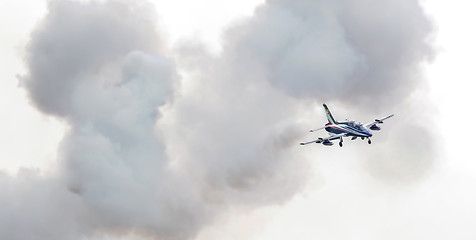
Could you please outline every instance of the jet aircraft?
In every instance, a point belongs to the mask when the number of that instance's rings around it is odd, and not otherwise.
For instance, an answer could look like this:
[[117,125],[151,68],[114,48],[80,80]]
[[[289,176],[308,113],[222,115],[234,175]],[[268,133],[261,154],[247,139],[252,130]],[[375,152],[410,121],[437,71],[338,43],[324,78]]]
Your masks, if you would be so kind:
[[331,135],[329,137],[321,138],[312,141],[300,143],[300,145],[306,145],[312,143],[321,143],[324,145],[329,146],[333,145],[333,140],[339,139],[339,146],[342,147],[343,145],[343,137],[351,137],[351,140],[354,140],[359,137],[363,140],[366,138],[368,139],[368,143],[371,144],[371,140],[372,134],[371,130],[376,131],[380,130],[380,127],[376,124],[382,124],[384,120],[394,116],[394,113],[388,116],[380,119],[375,119],[375,121],[366,124],[362,124],[358,122],[354,121],[337,122],[333,117],[329,109],[326,104],[323,104],[326,114],[328,122],[325,126],[314,130],[310,130],[310,132],[313,132],[324,129]]

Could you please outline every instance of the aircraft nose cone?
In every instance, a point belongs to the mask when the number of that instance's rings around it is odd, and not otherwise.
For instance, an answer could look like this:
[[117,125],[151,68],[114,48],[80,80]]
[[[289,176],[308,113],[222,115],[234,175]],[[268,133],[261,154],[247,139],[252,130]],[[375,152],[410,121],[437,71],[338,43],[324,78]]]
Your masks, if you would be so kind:
[[367,134],[370,136],[368,137],[372,137],[372,133],[369,131],[367,131]]

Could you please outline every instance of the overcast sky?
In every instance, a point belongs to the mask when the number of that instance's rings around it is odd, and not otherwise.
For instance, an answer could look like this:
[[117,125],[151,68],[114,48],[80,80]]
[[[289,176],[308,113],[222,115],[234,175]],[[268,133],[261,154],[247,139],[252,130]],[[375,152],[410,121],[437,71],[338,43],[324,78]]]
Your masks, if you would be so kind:
[[[27,1],[0,0],[0,94],[1,98],[0,145],[0,239],[79,239],[83,240],[140,239],[207,240],[224,239],[475,239],[476,163],[472,149],[472,128],[475,74],[471,57],[475,55],[472,5],[463,1],[393,1],[326,0],[168,1]],[[375,132],[371,146],[364,141],[345,139],[344,147],[316,145],[299,146],[299,142],[311,140],[325,134],[307,132],[326,123],[322,102],[327,103],[337,120],[354,119],[365,123],[392,113],[396,116],[386,121],[380,132]]]

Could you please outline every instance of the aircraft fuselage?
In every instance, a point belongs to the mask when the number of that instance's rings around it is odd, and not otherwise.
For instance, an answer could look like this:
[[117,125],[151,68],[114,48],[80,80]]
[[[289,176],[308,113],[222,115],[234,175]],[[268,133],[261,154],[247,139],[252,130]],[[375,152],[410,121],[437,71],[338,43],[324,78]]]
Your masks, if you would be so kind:
[[336,134],[347,133],[347,136],[366,137],[364,138],[371,137],[372,133],[361,124],[353,124],[349,122],[340,122],[335,124],[330,123],[326,124],[325,130],[330,133]]

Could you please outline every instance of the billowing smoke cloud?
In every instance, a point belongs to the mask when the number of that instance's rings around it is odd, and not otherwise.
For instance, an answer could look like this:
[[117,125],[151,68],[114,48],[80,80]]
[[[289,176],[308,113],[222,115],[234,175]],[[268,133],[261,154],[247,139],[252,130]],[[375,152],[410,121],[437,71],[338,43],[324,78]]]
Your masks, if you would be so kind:
[[[337,102],[353,107],[371,106],[376,109],[389,108],[408,97],[417,84],[418,69],[416,65],[431,53],[425,42],[430,26],[415,1],[368,1],[375,6],[371,11],[355,1],[305,1],[277,0],[268,2],[257,9],[255,16],[233,27],[226,33],[223,54],[218,57],[209,56],[200,44],[192,41],[168,55],[163,50],[154,23],[154,15],[149,4],[124,1],[88,2],[52,1],[49,6],[49,13],[33,33],[26,60],[29,73],[20,78],[33,103],[43,112],[57,116],[67,122],[70,127],[61,144],[58,176],[46,178],[29,171],[14,178],[2,176],[2,185],[10,186],[7,194],[0,194],[0,201],[18,204],[7,209],[7,215],[0,215],[0,223],[8,223],[6,231],[0,231],[0,239],[32,239],[28,232],[39,232],[47,239],[84,239],[97,234],[114,235],[138,234],[157,239],[191,239],[217,215],[232,207],[254,208],[265,205],[285,202],[302,189],[308,177],[306,160],[298,144],[308,126],[300,124],[301,116],[309,114],[309,103],[323,100]],[[43,208],[45,199],[52,199],[56,204],[34,215],[17,215],[14,222],[8,219],[22,207]],[[433,151],[432,143],[420,145],[422,155]],[[42,191],[31,191],[26,187],[15,190],[11,186],[25,186],[26,181]],[[179,68],[187,73],[184,83],[177,72]],[[427,129],[416,127],[421,136],[428,136]],[[32,207],[28,199],[40,199]]]
[[226,49],[236,55],[235,59],[241,64],[247,62],[263,68],[267,80],[278,88],[295,97],[332,100],[348,103],[352,105],[378,107],[391,106],[409,94],[419,82],[418,63],[432,56],[432,52],[426,40],[432,29],[429,21],[424,15],[417,1],[358,1],[352,0],[330,1],[302,1],[270,0],[266,5],[258,9],[255,17],[230,31]]
[[[433,52],[428,42],[432,29],[431,22],[427,19],[417,1],[363,1],[345,0],[339,1],[271,0],[257,10],[254,17],[229,30],[226,36],[225,56],[233,62],[229,65],[239,68],[238,73],[246,72],[247,76],[254,71],[259,81],[263,81],[302,102],[308,100],[331,103],[330,105],[345,106],[344,114],[367,112],[367,115],[359,115],[357,119],[370,122],[381,114],[395,113],[396,117],[390,120],[398,122],[395,128],[383,126],[385,130],[397,136],[382,148],[374,148],[372,153],[362,151],[357,154],[365,163],[367,170],[379,179],[387,181],[388,177],[382,172],[394,171],[395,181],[406,179],[421,179],[432,165],[436,156],[436,147],[432,137],[432,123],[430,115],[420,110],[429,104],[422,97],[416,98],[421,107],[415,108],[411,103],[415,90],[424,87],[425,82],[421,80],[420,66],[421,62],[432,58]],[[356,117],[351,115],[341,115],[341,117]],[[389,152],[389,145],[394,150]]]
[[[23,81],[34,103],[44,112],[62,116],[68,116],[75,113],[74,104],[74,90],[87,82],[92,82],[96,80],[90,76],[102,71],[107,71],[108,64],[112,68],[114,61],[119,61],[127,54],[134,50],[153,53],[157,53],[158,39],[155,33],[153,21],[148,14],[146,6],[130,6],[117,2],[109,2],[105,5],[100,3],[92,3],[82,4],[70,1],[52,1],[49,5],[49,14],[32,34],[32,40],[28,46],[28,65],[30,74]],[[102,81],[112,81],[106,79]]]
[[38,171],[25,169],[20,169],[16,177],[10,177],[0,172],[0,186],[2,190],[0,193],[0,203],[2,206],[2,211],[0,215],[0,237],[3,239],[48,239],[58,240],[65,239],[79,239],[80,234],[85,234],[88,230],[80,231],[83,226],[79,226],[75,223],[76,218],[80,218],[80,214],[83,209],[79,199],[65,191],[64,183],[56,178],[49,178],[41,177]]
[[[102,3],[82,3],[71,1],[52,1],[49,7],[49,13],[33,34],[28,49],[27,63],[30,73],[22,78],[22,82],[29,92],[34,104],[43,111],[63,118],[71,127],[61,143],[60,156],[61,173],[56,179],[65,185],[52,192],[52,199],[66,191],[80,199],[83,211],[79,212],[80,217],[70,219],[88,231],[80,233],[85,235],[103,231],[115,234],[131,232],[170,239],[184,239],[194,235],[204,219],[205,206],[200,201],[200,190],[189,184],[187,178],[181,178],[168,167],[169,161],[165,155],[165,145],[154,129],[157,120],[160,116],[159,108],[172,98],[178,81],[174,63],[160,52],[160,43],[153,23],[154,19],[148,11],[152,6],[123,1],[113,1]],[[58,205],[58,212],[76,210],[66,205]],[[60,232],[58,239],[64,239]],[[7,235],[1,238],[12,239]]]

